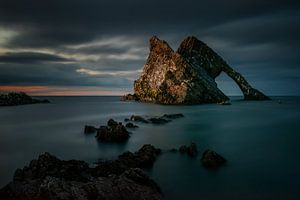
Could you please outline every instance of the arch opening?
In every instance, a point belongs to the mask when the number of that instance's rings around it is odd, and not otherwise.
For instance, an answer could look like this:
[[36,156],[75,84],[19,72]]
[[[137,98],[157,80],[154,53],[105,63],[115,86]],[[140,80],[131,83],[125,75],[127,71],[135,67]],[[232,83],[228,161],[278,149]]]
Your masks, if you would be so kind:
[[230,100],[237,99],[241,100],[244,99],[244,96],[241,90],[235,81],[229,77],[226,73],[222,72],[221,73],[217,78],[216,76],[215,80],[216,82],[218,87],[224,94],[230,98]]

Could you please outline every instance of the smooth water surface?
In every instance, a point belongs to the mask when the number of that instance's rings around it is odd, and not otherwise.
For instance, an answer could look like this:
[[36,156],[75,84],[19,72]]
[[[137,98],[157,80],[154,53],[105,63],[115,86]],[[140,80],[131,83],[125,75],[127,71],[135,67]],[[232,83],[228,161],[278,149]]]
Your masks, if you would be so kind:
[[[272,101],[253,101],[249,102],[233,99],[231,106],[211,105],[179,106],[169,106],[132,102],[121,102],[118,97],[48,97],[52,104],[41,104],[10,107],[0,107],[0,186],[4,185],[11,180],[15,169],[25,165],[42,153],[47,151],[63,159],[80,159],[92,163],[100,158],[112,159],[124,151],[136,151],[144,144],[150,143],[164,150],[195,142],[198,146],[200,153],[207,148],[213,149],[225,157],[228,161],[227,165],[213,171],[205,169],[200,162],[201,155],[195,159],[182,155],[165,151],[157,160],[148,173],[161,187],[166,199],[294,199],[300,199],[299,183],[300,177],[300,97],[274,97]],[[97,126],[105,124],[110,117],[120,121],[133,114],[146,115],[162,115],[166,113],[182,113],[186,116],[165,125],[137,124],[141,127],[133,131],[130,138],[126,144],[107,144],[97,142],[94,135],[85,136],[83,132],[84,125],[93,125]]]

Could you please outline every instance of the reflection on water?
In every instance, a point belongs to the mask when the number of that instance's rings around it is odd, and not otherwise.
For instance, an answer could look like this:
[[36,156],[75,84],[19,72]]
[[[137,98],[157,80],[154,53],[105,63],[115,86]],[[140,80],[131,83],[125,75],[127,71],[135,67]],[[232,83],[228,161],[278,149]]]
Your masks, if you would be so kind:
[[[23,166],[43,152],[47,151],[63,159],[81,159],[91,163],[101,158],[110,159],[127,150],[135,151],[144,144],[149,143],[165,150],[193,142],[197,143],[199,150],[202,151],[207,148],[215,150],[225,157],[228,161],[227,165],[216,171],[209,171],[201,166],[200,158],[194,159],[175,153],[165,153],[161,155],[149,173],[158,183],[168,199],[295,199],[299,199],[298,185],[300,177],[300,165],[299,152],[300,138],[299,134],[300,104],[300,98],[294,97],[281,98],[282,104],[275,101],[255,102],[233,101],[231,106],[209,105],[185,106],[164,106],[151,104],[130,102],[120,102],[117,97],[51,97],[52,104],[29,105],[14,107],[0,107],[0,185],[2,186],[10,180],[15,169]],[[161,115],[165,113],[183,113],[185,117],[164,125],[139,124],[140,128],[133,130],[129,141],[124,144],[114,144],[98,143],[93,135],[87,136],[83,135],[83,128],[86,124],[99,126],[106,123],[110,117],[120,121],[132,114],[149,115]]]

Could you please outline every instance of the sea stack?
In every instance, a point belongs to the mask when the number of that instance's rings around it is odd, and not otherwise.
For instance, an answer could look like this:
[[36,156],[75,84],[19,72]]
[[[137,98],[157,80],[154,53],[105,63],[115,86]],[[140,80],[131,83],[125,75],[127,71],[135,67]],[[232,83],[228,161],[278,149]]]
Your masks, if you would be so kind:
[[176,52],[169,46],[167,42],[159,39],[155,36],[150,39],[150,52],[142,73],[138,80],[134,81],[134,94],[125,95],[122,100],[133,100],[129,96],[138,101],[158,103],[161,104],[190,104],[213,103],[219,103],[228,101],[229,99],[217,86],[215,78],[219,76],[221,72],[224,72],[235,81],[243,93],[245,100],[269,100],[270,98],[252,87],[241,74],[237,72],[226,63],[220,56],[204,43],[193,36],[187,37],[180,45]]

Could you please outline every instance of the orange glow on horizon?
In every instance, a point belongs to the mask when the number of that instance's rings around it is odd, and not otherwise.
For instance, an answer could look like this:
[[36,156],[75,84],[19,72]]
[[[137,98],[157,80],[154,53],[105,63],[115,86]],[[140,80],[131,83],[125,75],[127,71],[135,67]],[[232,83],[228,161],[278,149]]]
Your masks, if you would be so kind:
[[88,86],[81,86],[75,87],[77,86],[69,87],[62,87],[42,86],[0,86],[0,92],[24,92],[30,95],[35,96],[119,96],[129,92],[124,90],[122,91],[110,91],[106,89],[100,88],[102,87]]

